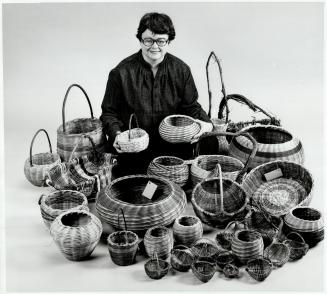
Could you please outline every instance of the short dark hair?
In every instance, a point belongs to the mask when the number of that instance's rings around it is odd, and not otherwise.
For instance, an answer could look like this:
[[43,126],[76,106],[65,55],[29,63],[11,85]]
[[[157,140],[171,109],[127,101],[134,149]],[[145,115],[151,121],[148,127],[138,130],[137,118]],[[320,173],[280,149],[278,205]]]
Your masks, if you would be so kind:
[[154,33],[157,34],[168,34],[169,38],[169,42],[175,38],[175,31],[174,26],[171,19],[168,15],[154,12],[152,13],[148,13],[143,16],[140,21],[136,36],[141,42],[142,38],[142,33],[148,29]]

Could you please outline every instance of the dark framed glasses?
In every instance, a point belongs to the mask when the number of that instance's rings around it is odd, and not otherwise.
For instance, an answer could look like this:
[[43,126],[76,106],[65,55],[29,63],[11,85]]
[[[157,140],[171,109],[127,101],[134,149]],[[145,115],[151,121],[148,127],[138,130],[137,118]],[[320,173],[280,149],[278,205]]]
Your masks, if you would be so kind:
[[169,40],[165,39],[160,39],[144,38],[146,39],[142,39],[142,42],[145,46],[150,47],[155,43],[160,47],[162,47],[166,45],[168,42],[169,44]]

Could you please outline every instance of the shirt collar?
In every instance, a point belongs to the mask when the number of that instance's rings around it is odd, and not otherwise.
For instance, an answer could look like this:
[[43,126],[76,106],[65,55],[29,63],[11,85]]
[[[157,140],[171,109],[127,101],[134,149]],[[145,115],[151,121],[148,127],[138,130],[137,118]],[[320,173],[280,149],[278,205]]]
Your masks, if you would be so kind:
[[[138,54],[138,57],[142,64],[147,68],[151,69],[151,65],[147,62],[145,60],[143,57],[142,52],[142,50],[140,49],[137,54]],[[167,63],[167,57],[168,53],[166,53],[163,60],[160,63],[158,67],[158,69],[162,67],[162,65],[163,65]]]

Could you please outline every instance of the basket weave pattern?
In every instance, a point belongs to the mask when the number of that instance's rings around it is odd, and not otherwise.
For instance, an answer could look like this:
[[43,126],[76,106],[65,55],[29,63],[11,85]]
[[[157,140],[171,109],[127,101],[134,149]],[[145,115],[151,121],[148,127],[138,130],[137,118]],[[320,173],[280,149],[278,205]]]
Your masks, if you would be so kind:
[[191,215],[185,215],[177,218],[174,223],[173,228],[173,233],[175,241],[184,245],[189,246],[191,245],[199,239],[202,238],[203,232],[203,226],[199,218],[196,217]]

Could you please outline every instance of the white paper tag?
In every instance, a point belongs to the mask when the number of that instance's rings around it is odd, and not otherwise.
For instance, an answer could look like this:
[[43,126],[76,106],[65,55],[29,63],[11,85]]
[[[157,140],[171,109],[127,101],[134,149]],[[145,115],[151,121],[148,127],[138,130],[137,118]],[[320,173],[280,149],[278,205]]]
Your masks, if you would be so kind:
[[148,181],[148,182],[143,192],[142,191],[142,196],[147,197],[145,198],[151,199],[153,196],[157,188],[157,185],[150,181]]
[[264,175],[264,176],[266,180],[266,181],[270,181],[274,179],[279,178],[283,176],[283,174],[280,168],[276,169],[272,171],[265,174]]

